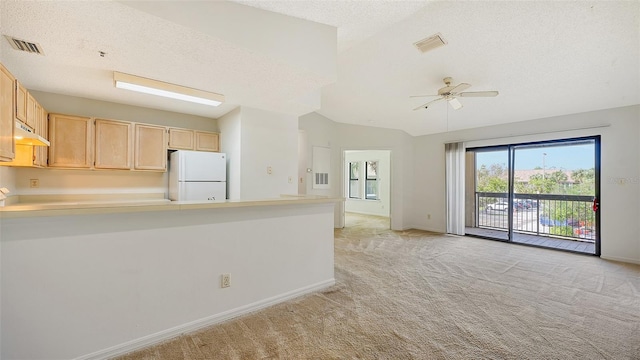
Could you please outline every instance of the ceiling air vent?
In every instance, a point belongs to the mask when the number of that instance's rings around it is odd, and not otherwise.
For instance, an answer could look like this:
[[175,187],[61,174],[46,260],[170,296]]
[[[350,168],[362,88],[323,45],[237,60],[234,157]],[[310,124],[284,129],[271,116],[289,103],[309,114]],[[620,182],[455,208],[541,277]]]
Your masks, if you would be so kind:
[[5,35],[5,37],[9,42],[14,49],[31,53],[35,53],[37,54],[44,55],[40,45],[36,43],[23,40],[19,39],[9,36]]
[[443,39],[441,33],[436,34],[421,40],[414,43],[414,45],[420,52],[424,53],[428,51],[432,50],[438,47],[443,46],[447,44],[446,40]]

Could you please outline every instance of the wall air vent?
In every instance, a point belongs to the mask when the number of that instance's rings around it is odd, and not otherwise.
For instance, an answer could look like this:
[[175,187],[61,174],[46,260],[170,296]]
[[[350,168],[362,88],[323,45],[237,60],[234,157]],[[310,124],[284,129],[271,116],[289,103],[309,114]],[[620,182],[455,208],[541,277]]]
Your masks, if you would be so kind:
[[434,49],[438,47],[446,45],[447,41],[443,39],[441,33],[436,34],[431,36],[424,39],[418,41],[413,44],[420,52],[424,53]]
[[9,42],[14,49],[16,50],[39,54],[44,56],[44,53],[40,45],[36,43],[27,41],[9,36],[5,35],[5,37]]

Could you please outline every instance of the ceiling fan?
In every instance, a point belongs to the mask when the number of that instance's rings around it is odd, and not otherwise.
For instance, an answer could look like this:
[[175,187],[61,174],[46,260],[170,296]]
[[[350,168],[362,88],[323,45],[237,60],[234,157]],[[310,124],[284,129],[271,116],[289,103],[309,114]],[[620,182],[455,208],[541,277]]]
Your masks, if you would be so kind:
[[429,97],[438,96],[438,98],[432,100],[412,110],[415,110],[429,107],[432,103],[445,99],[451,105],[453,109],[458,110],[464,106],[458,101],[457,97],[494,97],[498,95],[498,91],[462,92],[472,86],[466,83],[461,83],[455,86],[451,86],[452,78],[446,76],[443,80],[446,86],[438,90],[438,95],[421,95],[409,96],[412,97]]

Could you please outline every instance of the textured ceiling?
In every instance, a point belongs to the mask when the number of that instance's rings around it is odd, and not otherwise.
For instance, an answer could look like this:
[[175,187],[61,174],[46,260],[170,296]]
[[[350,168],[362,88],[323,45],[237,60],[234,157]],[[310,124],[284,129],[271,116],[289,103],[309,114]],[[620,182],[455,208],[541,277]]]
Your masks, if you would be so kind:
[[[640,1],[505,1],[331,1],[236,1],[251,7],[337,27],[337,80],[290,65],[278,58],[258,53],[237,42],[216,35],[214,30],[196,26],[196,19],[202,19],[204,2],[181,1],[173,18],[112,1],[40,2],[2,0],[0,4],[2,33],[39,42],[47,55],[43,57],[13,51],[5,40],[0,41],[0,58],[28,88],[206,116],[216,118],[240,105],[298,114],[316,110],[334,121],[404,130],[413,136],[636,104],[640,103]],[[124,95],[112,86],[111,73],[114,69],[225,94],[228,102],[217,109],[130,93]],[[461,98],[464,108],[454,111],[444,102],[437,103],[425,110],[411,111],[425,99],[410,99],[409,95],[435,93],[446,76],[453,77],[454,83],[465,82],[473,85],[468,91],[499,90],[497,98]],[[448,45],[423,54],[413,48],[412,43],[438,32],[448,41]],[[262,22],[237,18],[235,22],[242,25],[242,36],[249,38],[264,31]],[[313,96],[322,92],[322,103],[317,102]],[[104,59],[96,55],[99,50],[108,52]]]

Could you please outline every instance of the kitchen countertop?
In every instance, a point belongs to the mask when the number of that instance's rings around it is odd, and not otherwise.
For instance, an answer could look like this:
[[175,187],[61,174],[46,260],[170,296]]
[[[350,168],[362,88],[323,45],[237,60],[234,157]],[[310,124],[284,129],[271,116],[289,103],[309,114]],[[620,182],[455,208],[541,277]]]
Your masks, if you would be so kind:
[[0,207],[0,218],[34,217],[39,216],[54,216],[111,213],[142,212],[147,211],[168,211],[202,209],[227,208],[266,206],[297,205],[327,203],[335,203],[345,200],[341,198],[333,198],[309,195],[284,195],[279,198],[248,200],[227,200],[223,202],[199,201],[172,201],[165,199],[148,198],[127,200],[123,199],[110,199],[90,200],[85,197],[80,200],[63,200],[38,202],[32,199],[28,202],[20,202]]

